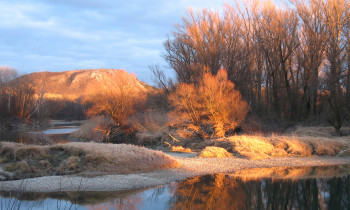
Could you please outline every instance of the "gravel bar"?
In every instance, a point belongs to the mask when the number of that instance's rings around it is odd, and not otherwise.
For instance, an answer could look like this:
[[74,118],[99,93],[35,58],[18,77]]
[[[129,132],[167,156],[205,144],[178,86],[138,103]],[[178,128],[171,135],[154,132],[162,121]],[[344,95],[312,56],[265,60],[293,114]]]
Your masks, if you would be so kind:
[[230,173],[244,169],[253,168],[288,167],[317,166],[326,166],[333,165],[350,164],[350,157],[336,157],[322,156],[300,157],[287,157],[273,158],[261,160],[250,160],[242,158],[212,158],[190,157],[183,155],[172,156],[182,164],[179,168],[161,170],[145,173],[122,175],[107,175],[90,178],[84,177],[78,175],[60,176],[49,176],[11,181],[4,181],[0,182],[0,190],[6,191],[41,192],[74,191],[109,191],[126,190],[149,187],[168,184],[175,181],[179,181],[194,176],[218,173]]

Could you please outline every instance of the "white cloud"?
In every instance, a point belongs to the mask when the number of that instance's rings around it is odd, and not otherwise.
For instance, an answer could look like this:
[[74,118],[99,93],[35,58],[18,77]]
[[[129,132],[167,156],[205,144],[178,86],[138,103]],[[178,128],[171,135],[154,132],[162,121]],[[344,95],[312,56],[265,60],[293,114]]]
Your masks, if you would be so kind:
[[199,0],[182,0],[178,1],[156,0],[147,1],[141,0],[117,1],[101,0],[3,0],[0,3],[0,29],[1,33],[0,46],[0,65],[7,64],[20,70],[30,72],[42,69],[56,71],[84,68],[123,68],[129,71],[133,71],[145,81],[150,82],[150,76],[147,69],[149,64],[156,63],[166,65],[160,55],[163,50],[163,43],[174,28],[174,24],[179,23],[187,8],[198,8],[209,7],[217,10],[221,9],[225,1]]

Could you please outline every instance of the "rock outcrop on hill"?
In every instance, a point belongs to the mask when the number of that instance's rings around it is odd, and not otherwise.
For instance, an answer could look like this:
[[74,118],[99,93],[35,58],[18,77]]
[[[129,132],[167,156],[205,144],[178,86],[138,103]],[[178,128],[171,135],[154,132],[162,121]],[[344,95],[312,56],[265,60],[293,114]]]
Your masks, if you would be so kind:
[[134,75],[130,74],[124,70],[112,69],[91,69],[87,70],[77,70],[57,72],[38,72],[25,75],[12,80],[10,84],[11,86],[24,85],[32,86],[38,94],[41,90],[45,90],[45,98],[58,99],[75,100],[82,97],[94,95],[106,91],[111,91],[115,90],[122,91],[127,89],[129,93],[132,92],[146,92],[152,88],[152,87],[138,80]]

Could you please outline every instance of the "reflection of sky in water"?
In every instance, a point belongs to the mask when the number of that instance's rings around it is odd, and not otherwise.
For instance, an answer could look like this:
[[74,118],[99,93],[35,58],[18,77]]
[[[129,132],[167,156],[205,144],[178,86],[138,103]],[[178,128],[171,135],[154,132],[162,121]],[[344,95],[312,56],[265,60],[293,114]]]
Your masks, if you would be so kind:
[[32,143],[36,144],[38,143],[34,140],[39,136],[48,136],[53,142],[54,143],[66,143],[72,140],[70,139],[69,138],[69,134],[79,129],[79,125],[67,125],[63,126],[59,125],[61,126],[55,126],[51,128],[43,130],[26,131],[18,130],[14,130],[8,131],[0,130],[0,141],[7,141],[21,143],[28,144],[32,144]]
[[35,134],[39,133],[42,133],[48,135],[64,134],[68,134],[78,130],[79,128],[79,126],[65,126],[63,127],[58,127],[45,130],[36,132],[31,132]]
[[[98,203],[99,204],[79,204],[70,202],[70,201],[54,199],[50,198],[32,201],[28,200],[22,200],[20,201],[13,198],[5,198],[0,196],[0,209],[18,209],[22,210],[31,209],[35,210],[48,209],[75,209],[79,210],[92,209],[141,209],[148,210],[163,209],[167,209],[168,207],[170,196],[168,186],[158,188],[150,189],[136,194],[121,198],[115,198],[110,201]],[[156,192],[160,189],[160,192]]]
[[73,204],[69,201],[52,199],[48,199],[37,201],[20,201],[20,206],[19,205],[17,209],[16,207],[19,201],[15,200],[15,199],[1,198],[0,205],[2,205],[0,209],[13,209],[26,210],[30,209],[33,210],[54,209],[74,209],[78,210],[87,209],[83,207],[76,204]]
[[[217,174],[194,177],[178,182],[167,185],[149,189],[140,189],[124,191],[108,192],[71,192],[49,193],[25,193],[21,194],[26,201],[4,198],[10,196],[7,194],[1,194],[5,197],[0,197],[0,209],[6,209],[7,206],[19,207],[19,209],[147,209],[204,209],[209,208],[218,209],[278,209],[282,206],[292,209],[346,209],[350,204],[350,184],[349,165],[340,166],[316,167],[309,168],[305,167],[305,171],[311,171],[306,177],[297,179],[281,179],[271,178],[251,179],[235,177],[229,174]],[[331,178],[310,178],[317,173],[324,174],[324,171],[332,171],[335,177]],[[300,167],[295,169],[299,171],[304,167]],[[20,203],[20,207],[16,205]]]

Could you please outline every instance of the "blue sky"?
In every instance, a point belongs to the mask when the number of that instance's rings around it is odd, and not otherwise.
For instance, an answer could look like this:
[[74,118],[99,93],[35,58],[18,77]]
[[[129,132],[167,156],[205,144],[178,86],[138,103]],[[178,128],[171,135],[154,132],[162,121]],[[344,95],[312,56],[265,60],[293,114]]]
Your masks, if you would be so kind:
[[187,9],[191,7],[195,10],[203,8],[209,8],[220,11],[225,2],[231,3],[234,1],[216,0],[178,0],[174,1],[162,0],[128,0],[124,1],[114,0],[0,0],[0,65],[13,67],[23,74],[38,71],[60,71],[80,69],[109,68],[123,69],[136,74],[138,78],[152,84],[152,76],[149,72],[148,65],[155,64],[166,65],[160,54],[164,51],[163,43],[174,28],[175,23],[181,23],[181,19]]

